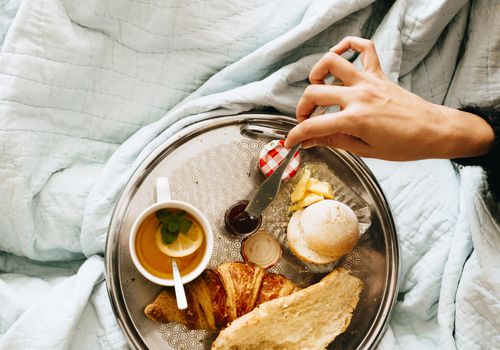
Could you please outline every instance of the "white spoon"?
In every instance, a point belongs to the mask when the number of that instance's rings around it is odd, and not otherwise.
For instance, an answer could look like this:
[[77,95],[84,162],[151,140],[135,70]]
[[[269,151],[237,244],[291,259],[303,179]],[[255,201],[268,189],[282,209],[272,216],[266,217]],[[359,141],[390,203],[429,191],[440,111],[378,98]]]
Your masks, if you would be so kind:
[[172,268],[174,280],[174,285],[177,304],[178,309],[181,310],[187,309],[187,301],[185,291],[182,283],[179,269],[176,260],[173,258],[171,259],[172,263]]

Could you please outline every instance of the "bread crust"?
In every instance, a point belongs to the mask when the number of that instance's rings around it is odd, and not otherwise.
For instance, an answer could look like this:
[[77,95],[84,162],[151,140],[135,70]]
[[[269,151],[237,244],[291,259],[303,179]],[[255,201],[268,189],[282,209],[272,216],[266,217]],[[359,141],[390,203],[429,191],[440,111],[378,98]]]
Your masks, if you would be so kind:
[[358,303],[362,285],[362,281],[353,276],[346,270],[340,268],[333,271],[319,282],[293,294],[263,303],[249,313],[237,319],[219,334],[212,346],[212,350],[230,350],[234,349],[243,350],[263,349],[284,350],[317,350],[324,349],[340,334],[346,330],[351,320],[352,314]]
[[256,305],[259,305],[265,302],[284,296],[288,295],[298,290],[298,287],[288,279],[281,275],[273,273],[266,273],[262,280],[262,282]]
[[213,270],[205,270],[201,276],[192,282],[185,285],[188,307],[185,311],[178,310],[174,292],[170,289],[164,290],[158,296],[144,311],[146,316],[153,321],[162,323],[175,322],[186,325],[189,329],[198,329],[219,330],[227,326],[229,322],[244,314],[249,312],[259,304],[294,292],[300,289],[297,286],[283,276],[269,273],[255,264],[237,262],[224,264]]
[[[290,219],[287,228],[287,240],[289,248],[293,254],[303,261],[318,265],[322,265],[332,263],[350,252],[359,240],[359,227],[356,221],[356,225],[352,225],[341,234],[335,231],[331,232],[323,233],[319,236],[313,232],[307,230],[311,226],[303,227],[303,217],[308,209],[315,205],[325,202],[335,202],[342,207],[347,207],[351,212],[351,209],[344,204],[333,200],[324,200],[324,201],[316,203],[306,209],[302,209],[295,212]],[[348,214],[342,213],[340,215],[346,216]],[[351,214],[355,217],[355,213]]]
[[228,321],[228,317],[226,307],[226,303],[227,295],[221,280],[218,274],[215,270],[207,269],[202,276],[205,281],[211,297],[212,310],[214,317],[215,329],[221,329],[227,325]]
[[303,210],[295,212],[289,222],[287,229],[287,239],[289,248],[292,253],[296,256],[303,261],[314,264],[319,265],[327,264],[339,259],[334,256],[327,256],[319,253],[308,248],[306,243],[302,236],[303,234],[300,229],[300,215],[302,215]]
[[226,263],[219,266],[217,270],[226,291],[227,296],[226,305],[229,321],[232,321],[250,311],[254,308],[260,289],[265,270],[255,264],[249,263]]

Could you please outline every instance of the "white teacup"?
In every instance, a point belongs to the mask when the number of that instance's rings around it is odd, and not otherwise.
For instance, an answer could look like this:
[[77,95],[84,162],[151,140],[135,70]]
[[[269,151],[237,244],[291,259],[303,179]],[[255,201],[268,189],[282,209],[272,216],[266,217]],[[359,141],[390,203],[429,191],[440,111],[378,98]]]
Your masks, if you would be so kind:
[[[173,209],[182,210],[193,217],[200,225],[204,233],[205,249],[202,259],[196,267],[184,275],[180,275],[183,284],[187,283],[193,280],[201,274],[207,266],[212,255],[214,243],[213,232],[207,219],[197,208],[190,204],[185,202],[171,199],[169,181],[164,177],[159,177],[156,182],[156,192],[157,202],[143,210],[136,219],[133,224],[129,238],[129,245],[130,253],[133,263],[141,274],[150,281],[163,286],[174,286],[174,278],[161,278],[152,274],[143,267],[137,255],[136,248],[136,241],[138,230],[145,219],[160,209]],[[168,260],[164,261],[167,265]]]

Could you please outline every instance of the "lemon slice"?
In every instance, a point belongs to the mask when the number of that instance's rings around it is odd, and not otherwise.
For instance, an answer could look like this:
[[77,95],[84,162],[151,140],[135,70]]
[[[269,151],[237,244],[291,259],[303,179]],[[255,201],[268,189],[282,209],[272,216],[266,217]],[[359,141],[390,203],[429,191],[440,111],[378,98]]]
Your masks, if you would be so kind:
[[189,255],[195,252],[201,245],[203,241],[203,230],[197,222],[193,222],[192,226],[187,233],[180,233],[175,241],[170,244],[165,244],[162,238],[161,233],[161,226],[157,229],[156,234],[156,243],[159,249],[165,254],[171,257],[184,257]]

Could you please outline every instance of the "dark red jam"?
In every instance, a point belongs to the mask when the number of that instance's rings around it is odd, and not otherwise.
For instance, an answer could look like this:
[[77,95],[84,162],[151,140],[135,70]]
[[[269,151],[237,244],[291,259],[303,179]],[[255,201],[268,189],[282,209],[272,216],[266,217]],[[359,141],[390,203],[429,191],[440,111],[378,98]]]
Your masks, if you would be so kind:
[[260,227],[262,222],[262,217],[254,217],[244,211],[249,201],[243,200],[235,203],[226,211],[225,216],[225,224],[227,229],[232,233],[240,237],[246,237],[251,235],[257,231]]

